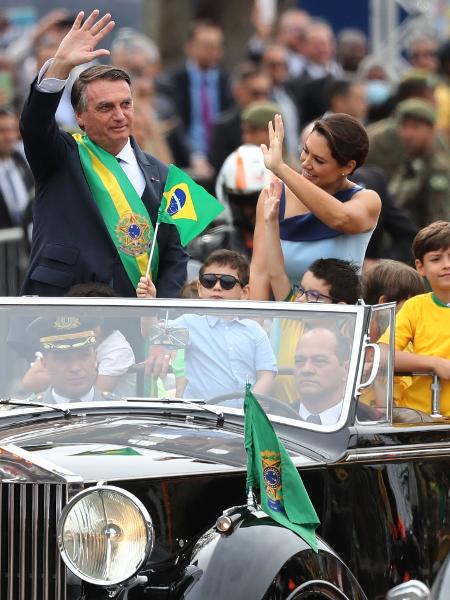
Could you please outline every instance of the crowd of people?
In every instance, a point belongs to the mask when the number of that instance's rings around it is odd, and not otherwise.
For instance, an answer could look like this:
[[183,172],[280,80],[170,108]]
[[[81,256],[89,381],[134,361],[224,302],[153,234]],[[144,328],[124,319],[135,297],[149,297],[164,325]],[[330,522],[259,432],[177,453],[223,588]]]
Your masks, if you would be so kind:
[[[223,69],[224,41],[220,25],[206,21],[193,22],[189,29],[182,66],[164,70],[156,43],[141,33],[117,27],[110,14],[70,15],[55,10],[40,20],[29,36],[4,41],[1,66],[13,85],[0,91],[0,223],[5,227],[19,225],[32,232],[29,266],[21,293],[54,296],[63,295],[74,285],[98,280],[122,296],[155,297],[197,296],[201,298],[353,303],[361,296],[367,301],[404,303],[398,321],[396,367],[405,370],[432,370],[444,380],[442,411],[450,415],[450,344],[446,335],[450,292],[450,40],[438,45],[434,36],[422,34],[411,42],[406,55],[411,67],[397,77],[369,57],[364,33],[346,29],[336,38],[330,24],[296,8],[281,14],[273,31],[261,26],[255,11],[255,31],[242,62],[230,73]],[[226,209],[186,251],[182,246],[176,228],[161,222],[149,275],[146,266],[170,162],[182,168],[219,198]],[[275,369],[270,347],[255,377],[255,388],[269,389]],[[423,411],[422,396],[411,387],[401,402]],[[148,367],[165,372],[167,356],[152,358]],[[411,266],[428,281],[431,292],[426,295]],[[107,35],[113,36],[110,52],[100,46]],[[301,340],[297,339],[289,360],[292,367]],[[192,278],[193,260],[202,267]],[[429,338],[433,323],[436,336]]]

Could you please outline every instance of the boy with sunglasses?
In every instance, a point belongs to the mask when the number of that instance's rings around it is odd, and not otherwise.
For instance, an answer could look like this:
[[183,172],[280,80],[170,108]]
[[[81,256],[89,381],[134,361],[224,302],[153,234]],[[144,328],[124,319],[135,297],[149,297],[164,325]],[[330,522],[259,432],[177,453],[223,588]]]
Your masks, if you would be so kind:
[[[275,357],[266,333],[260,325],[252,319],[219,317],[211,315],[185,314],[170,323],[176,327],[184,327],[189,329],[189,341],[185,356],[185,367],[187,383],[183,396],[187,398],[208,399],[235,391],[237,399],[242,399],[247,378],[253,386],[254,392],[264,394],[269,393],[277,369]],[[247,298],[248,292],[249,266],[246,257],[234,251],[226,250],[217,250],[207,257],[199,272],[198,291],[200,299],[215,300],[243,300]],[[142,276],[136,291],[139,298],[154,298],[157,293],[152,281]],[[160,368],[151,352],[147,363],[151,374],[164,376],[167,365]]]

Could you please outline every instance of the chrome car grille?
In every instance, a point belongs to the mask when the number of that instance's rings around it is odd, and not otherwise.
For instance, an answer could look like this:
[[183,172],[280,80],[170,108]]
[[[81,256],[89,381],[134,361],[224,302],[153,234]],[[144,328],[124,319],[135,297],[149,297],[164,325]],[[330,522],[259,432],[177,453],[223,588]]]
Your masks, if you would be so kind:
[[43,483],[15,483],[1,482],[0,487],[0,504],[1,508],[0,523],[0,600],[66,600],[66,573],[57,546],[57,522],[62,509],[67,502],[67,486],[63,484]]

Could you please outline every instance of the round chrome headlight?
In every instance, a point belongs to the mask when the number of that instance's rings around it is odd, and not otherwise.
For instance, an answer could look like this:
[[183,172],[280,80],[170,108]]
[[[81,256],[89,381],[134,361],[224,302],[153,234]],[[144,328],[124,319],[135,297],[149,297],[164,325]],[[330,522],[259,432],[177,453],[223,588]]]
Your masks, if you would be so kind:
[[150,553],[153,546],[154,536],[152,521],[145,507],[135,496],[124,490],[113,486],[99,486],[84,490],[75,496],[63,510],[58,523],[58,542],[61,555],[68,568],[78,577],[90,583],[101,585],[113,585],[121,583],[136,574]]

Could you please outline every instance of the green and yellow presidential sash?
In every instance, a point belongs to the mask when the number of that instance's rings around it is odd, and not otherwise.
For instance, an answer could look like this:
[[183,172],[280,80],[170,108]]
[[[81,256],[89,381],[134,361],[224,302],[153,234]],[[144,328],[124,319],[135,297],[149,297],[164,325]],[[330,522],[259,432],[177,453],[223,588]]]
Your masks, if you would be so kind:
[[[77,144],[82,167],[92,194],[129,278],[136,289],[140,277],[145,275],[148,264],[150,246],[154,236],[154,229],[147,209],[115,157],[90,140],[86,134],[72,134]],[[156,282],[159,260],[158,246],[156,242],[150,271],[152,280]]]

